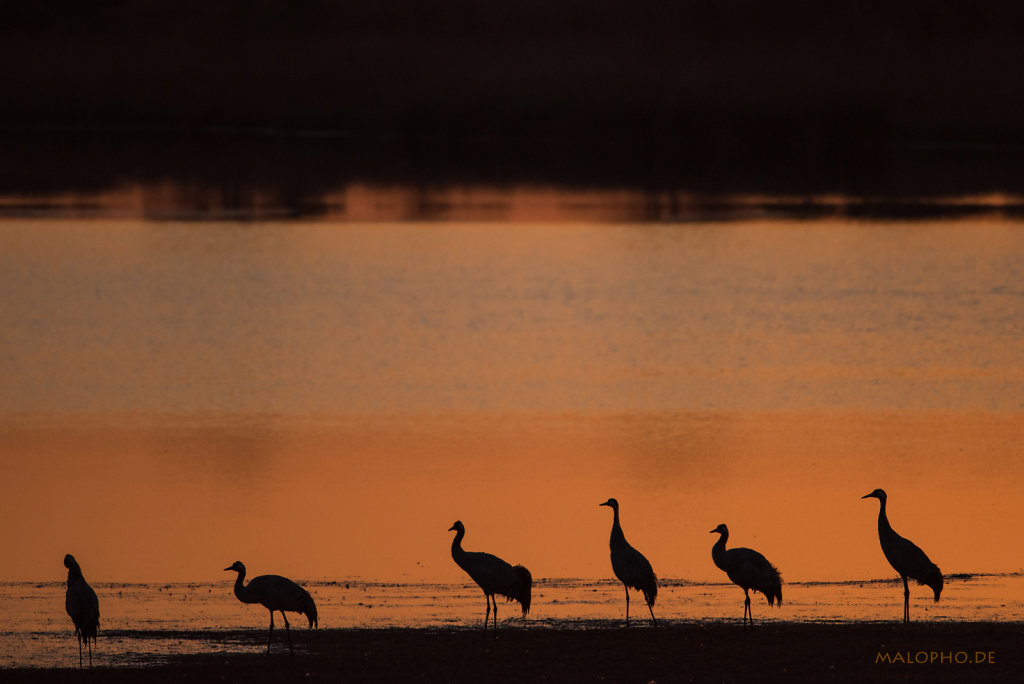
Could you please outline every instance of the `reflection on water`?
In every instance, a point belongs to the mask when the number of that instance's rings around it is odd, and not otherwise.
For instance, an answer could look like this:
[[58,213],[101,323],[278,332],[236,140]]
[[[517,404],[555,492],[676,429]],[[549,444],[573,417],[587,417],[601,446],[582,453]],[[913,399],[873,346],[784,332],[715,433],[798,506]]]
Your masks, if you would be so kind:
[[0,412],[11,413],[111,412],[291,416],[467,411],[628,411],[839,409],[1020,411],[1024,362],[1017,340],[1024,336],[1018,266],[1024,255],[1024,234],[1016,223],[863,224],[840,222],[747,222],[691,225],[319,224],[154,224],[127,222],[0,223],[4,334],[0,369],[13,381],[0,385]]
[[661,224],[537,223],[155,222],[150,221],[0,221],[0,464],[0,499],[23,523],[0,528],[0,548],[17,550],[0,569],[6,580],[60,580],[64,553],[76,554],[90,582],[199,580],[239,558],[255,573],[450,584],[462,580],[448,553],[454,519],[467,523],[466,546],[524,564],[538,577],[608,578],[609,515],[596,504],[617,497],[627,538],[649,558],[660,576],[705,583],[722,579],[710,559],[711,527],[727,522],[736,544],[764,552],[790,582],[877,577],[889,572],[874,533],[877,507],[859,498],[880,485],[889,492],[889,516],[896,530],[918,543],[945,572],[1016,572],[1021,560],[1007,540],[1024,537],[1019,449],[1024,430],[1024,322],[1018,265],[1024,261],[1024,229],[1011,219],[902,223],[828,220]]
[[[626,537],[650,559],[658,575],[716,582],[722,577],[710,558],[713,525],[728,523],[734,545],[754,547],[772,560],[789,581],[879,576],[889,571],[875,534],[876,502],[859,498],[882,482],[889,493],[889,516],[896,530],[919,544],[946,573],[1019,570],[1020,558],[1013,544],[991,544],[993,538],[1012,539],[1021,533],[1020,419],[1013,413],[933,411],[754,412],[736,411],[532,414],[490,412],[353,417],[349,419],[252,420],[275,432],[260,449],[253,449],[247,423],[222,424],[201,415],[171,426],[175,418],[126,416],[115,426],[40,419],[39,426],[5,427],[0,443],[10,474],[0,485],[9,510],[24,512],[25,524],[2,529],[4,547],[20,549],[4,569],[10,576],[63,577],[62,553],[74,552],[90,581],[203,578],[239,558],[256,574],[272,570],[295,578],[315,570],[325,575],[406,582],[461,582],[462,575],[449,556],[451,522],[461,518],[467,525],[465,549],[487,551],[528,567],[537,576],[607,577],[610,516],[597,505],[613,493],[619,498]],[[69,527],[67,519],[83,510],[90,524]]]
[[336,222],[474,221],[479,222],[682,222],[786,217],[793,218],[889,218],[1024,217],[1024,196],[989,191],[956,196],[901,194],[856,195],[824,192],[812,195],[711,191],[707,188],[663,187],[576,188],[546,184],[416,184],[351,182],[297,193],[212,183],[165,181],[115,185],[106,189],[69,190],[37,196],[0,193],[0,218],[88,219],[103,218],[194,221],[311,219]]
[[[153,665],[180,653],[260,652],[264,646],[268,614],[262,607],[239,604],[225,583],[95,584],[102,610],[100,637],[95,652],[97,666]],[[323,629],[391,628],[475,629],[482,625],[483,596],[474,584],[386,584],[369,581],[302,581],[317,603]],[[0,583],[0,602],[4,624],[18,627],[0,634],[0,667],[77,667],[77,650],[71,622],[63,612],[63,584],[51,583]],[[870,621],[895,622],[902,617],[902,587],[898,580],[833,583],[792,583],[784,586],[785,601],[780,608],[769,608],[758,593],[752,604],[757,621]],[[539,579],[534,586],[534,605],[525,624],[516,606],[499,602],[500,619],[504,627],[595,629],[621,626],[624,606],[621,585],[613,581]],[[920,590],[912,595],[912,614],[917,621],[1016,621],[1024,619],[1024,577],[1017,575],[950,577],[941,601],[933,604]],[[731,584],[692,582],[662,579],[657,612],[660,621],[740,621],[743,591]],[[304,623],[292,636],[297,650],[302,651]],[[273,647],[283,648],[283,639]]]

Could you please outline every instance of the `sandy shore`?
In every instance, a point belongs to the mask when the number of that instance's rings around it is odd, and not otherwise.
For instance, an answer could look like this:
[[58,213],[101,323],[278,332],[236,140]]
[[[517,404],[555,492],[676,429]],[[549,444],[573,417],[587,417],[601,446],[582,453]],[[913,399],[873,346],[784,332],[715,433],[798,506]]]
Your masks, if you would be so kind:
[[552,682],[861,681],[1018,681],[1024,661],[1024,624],[996,623],[836,624],[768,623],[746,633],[734,623],[676,623],[653,628],[646,625],[627,629],[606,625],[586,625],[571,628],[503,627],[496,640],[471,630],[297,630],[292,634],[299,652],[291,658],[275,639],[275,652],[268,658],[262,650],[262,634],[251,633],[253,653],[237,655],[184,655],[165,665],[143,668],[98,668],[80,674],[67,670],[7,670],[0,673],[4,682],[67,682],[70,675],[89,682],[173,681],[226,682],[334,681],[359,682]]

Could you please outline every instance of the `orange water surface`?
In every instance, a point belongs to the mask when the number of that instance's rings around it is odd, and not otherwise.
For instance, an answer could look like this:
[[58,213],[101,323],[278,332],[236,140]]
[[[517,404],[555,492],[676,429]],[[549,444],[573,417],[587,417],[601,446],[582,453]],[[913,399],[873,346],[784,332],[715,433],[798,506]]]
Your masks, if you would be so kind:
[[92,581],[216,581],[236,558],[256,573],[416,582],[464,580],[448,554],[453,520],[467,524],[465,546],[527,565],[536,577],[609,577],[607,497],[619,498],[625,534],[663,577],[713,582],[724,578],[709,557],[716,524],[729,524],[732,544],[759,549],[792,581],[890,577],[875,531],[877,500],[859,498],[879,486],[887,489],[892,526],[921,546],[945,572],[1012,572],[1022,568],[1024,409],[1024,224],[1007,219],[907,222],[827,220],[759,220],[703,223],[249,222],[9,219],[0,222],[0,494],[6,523],[0,530],[0,580],[59,581],[64,553],[73,552]]

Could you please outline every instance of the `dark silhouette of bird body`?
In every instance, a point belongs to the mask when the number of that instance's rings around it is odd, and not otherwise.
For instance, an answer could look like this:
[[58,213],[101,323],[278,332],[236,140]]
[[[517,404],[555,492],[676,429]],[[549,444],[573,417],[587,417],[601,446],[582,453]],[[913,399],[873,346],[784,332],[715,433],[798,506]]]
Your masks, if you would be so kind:
[[456,564],[465,571],[484,592],[487,605],[484,628],[485,636],[493,602],[495,637],[497,624],[497,604],[494,595],[501,595],[509,601],[516,601],[521,604],[523,617],[527,615],[531,606],[532,576],[528,569],[521,565],[513,566],[498,557],[488,553],[464,551],[461,544],[465,534],[465,527],[461,521],[456,521],[448,530],[456,532],[451,548],[452,557]]
[[65,607],[75,626],[75,633],[78,638],[80,662],[82,668],[82,646],[84,642],[88,649],[90,666],[92,666],[92,646],[95,642],[97,637],[100,616],[97,596],[94,591],[85,580],[79,564],[71,554],[67,554],[64,558],[64,565],[68,571]]
[[720,537],[712,549],[712,558],[716,566],[725,571],[730,580],[745,591],[744,611],[744,628],[748,624],[753,627],[749,590],[760,591],[767,599],[769,606],[782,603],[782,582],[780,573],[762,554],[752,549],[740,547],[731,549],[726,549],[729,532],[726,524],[721,524],[709,533],[719,533]]
[[883,489],[877,489],[861,498],[877,498],[880,502],[878,518],[878,534],[883,553],[890,564],[902,578],[904,587],[904,622],[909,622],[909,591],[908,578],[916,580],[918,584],[930,586],[934,593],[934,601],[938,602],[943,586],[943,577],[940,570],[917,545],[896,533],[888,521],[886,510],[887,494]]
[[308,620],[310,629],[318,626],[318,615],[314,601],[308,592],[290,579],[277,575],[263,575],[255,577],[246,585],[244,581],[246,568],[239,560],[224,570],[238,572],[234,587],[234,594],[242,603],[259,603],[270,611],[270,624],[268,638],[267,655],[269,655],[274,624],[274,611],[280,611],[285,622],[290,652],[294,655],[294,651],[290,637],[290,628],[285,611],[295,612],[305,615]]
[[616,499],[610,498],[599,506],[610,506],[613,510],[613,521],[610,538],[610,553],[613,572],[624,585],[626,596],[626,626],[629,627],[629,589],[637,590],[641,592],[649,609],[653,623],[658,624],[653,612],[658,590],[657,578],[649,561],[627,542],[621,528],[619,517],[619,505]]

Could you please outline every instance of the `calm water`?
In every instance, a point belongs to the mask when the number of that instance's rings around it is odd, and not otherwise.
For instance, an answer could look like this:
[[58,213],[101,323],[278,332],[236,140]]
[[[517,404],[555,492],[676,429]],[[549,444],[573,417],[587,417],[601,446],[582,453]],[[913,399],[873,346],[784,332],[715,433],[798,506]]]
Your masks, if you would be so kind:
[[[268,615],[262,607],[243,605],[235,599],[227,582],[95,584],[101,603],[101,631],[94,653],[94,664],[108,666],[154,665],[183,652],[215,653],[258,652],[264,648]],[[473,629],[482,625],[482,596],[474,584],[393,584],[304,580],[318,605],[322,629],[406,628]],[[0,667],[77,667],[77,642],[63,608],[63,583],[0,583],[0,603],[4,625],[18,627],[0,632]],[[770,609],[760,596],[751,604],[758,621],[896,621],[902,617],[902,587],[897,580],[865,582],[786,584],[783,607]],[[539,580],[534,587],[534,603],[526,626],[531,629],[560,628],[592,629],[621,626],[624,608],[621,585],[611,581]],[[911,608],[915,619],[945,621],[1024,620],[1022,575],[950,578],[938,604],[925,597],[926,590],[913,591]],[[663,580],[656,607],[659,620],[738,622],[743,610],[742,591],[733,585]],[[517,604],[499,604],[499,615],[505,627],[523,626]],[[305,619],[295,616],[293,641],[301,651]],[[283,632],[272,648],[286,649]]]
[[[793,588],[786,618],[871,619],[855,605],[887,605],[887,600],[844,595],[853,585],[827,585],[838,598],[800,600],[801,583],[889,576],[875,533],[876,502],[859,498],[876,487],[887,488],[892,525],[924,548],[945,573],[1013,573],[1024,565],[1014,540],[1024,538],[1020,445],[1024,440],[1024,223],[996,217],[929,222],[754,220],[703,223],[529,222],[177,222],[116,218],[60,220],[0,220],[0,500],[7,523],[0,531],[0,580],[43,584],[5,585],[25,602],[53,593],[52,618],[35,632],[66,631],[59,598],[63,554],[74,553],[91,583],[137,596],[167,582],[198,582],[183,604],[210,612],[178,624],[148,599],[126,599],[125,615],[106,609],[105,630],[249,627],[256,616],[231,605],[227,588],[205,584],[239,558],[252,572],[401,584],[393,599],[374,598],[374,609],[350,607],[355,590],[317,584],[318,599],[341,606],[324,625],[473,623],[476,610],[402,607],[432,586],[456,606],[463,576],[448,556],[453,520],[467,524],[466,549],[488,551],[528,566],[536,577],[609,578],[607,497],[619,498],[627,539],[647,555],[660,576],[686,578],[665,610],[687,619],[730,615],[726,608],[689,612],[698,586],[722,580],[710,559],[711,529],[725,521],[734,545],[755,547],[779,567]],[[952,585],[930,615],[1007,620],[1018,614],[1020,583],[1006,580],[1012,595],[996,608],[983,584]],[[546,614],[553,619],[609,616],[604,601]]]

